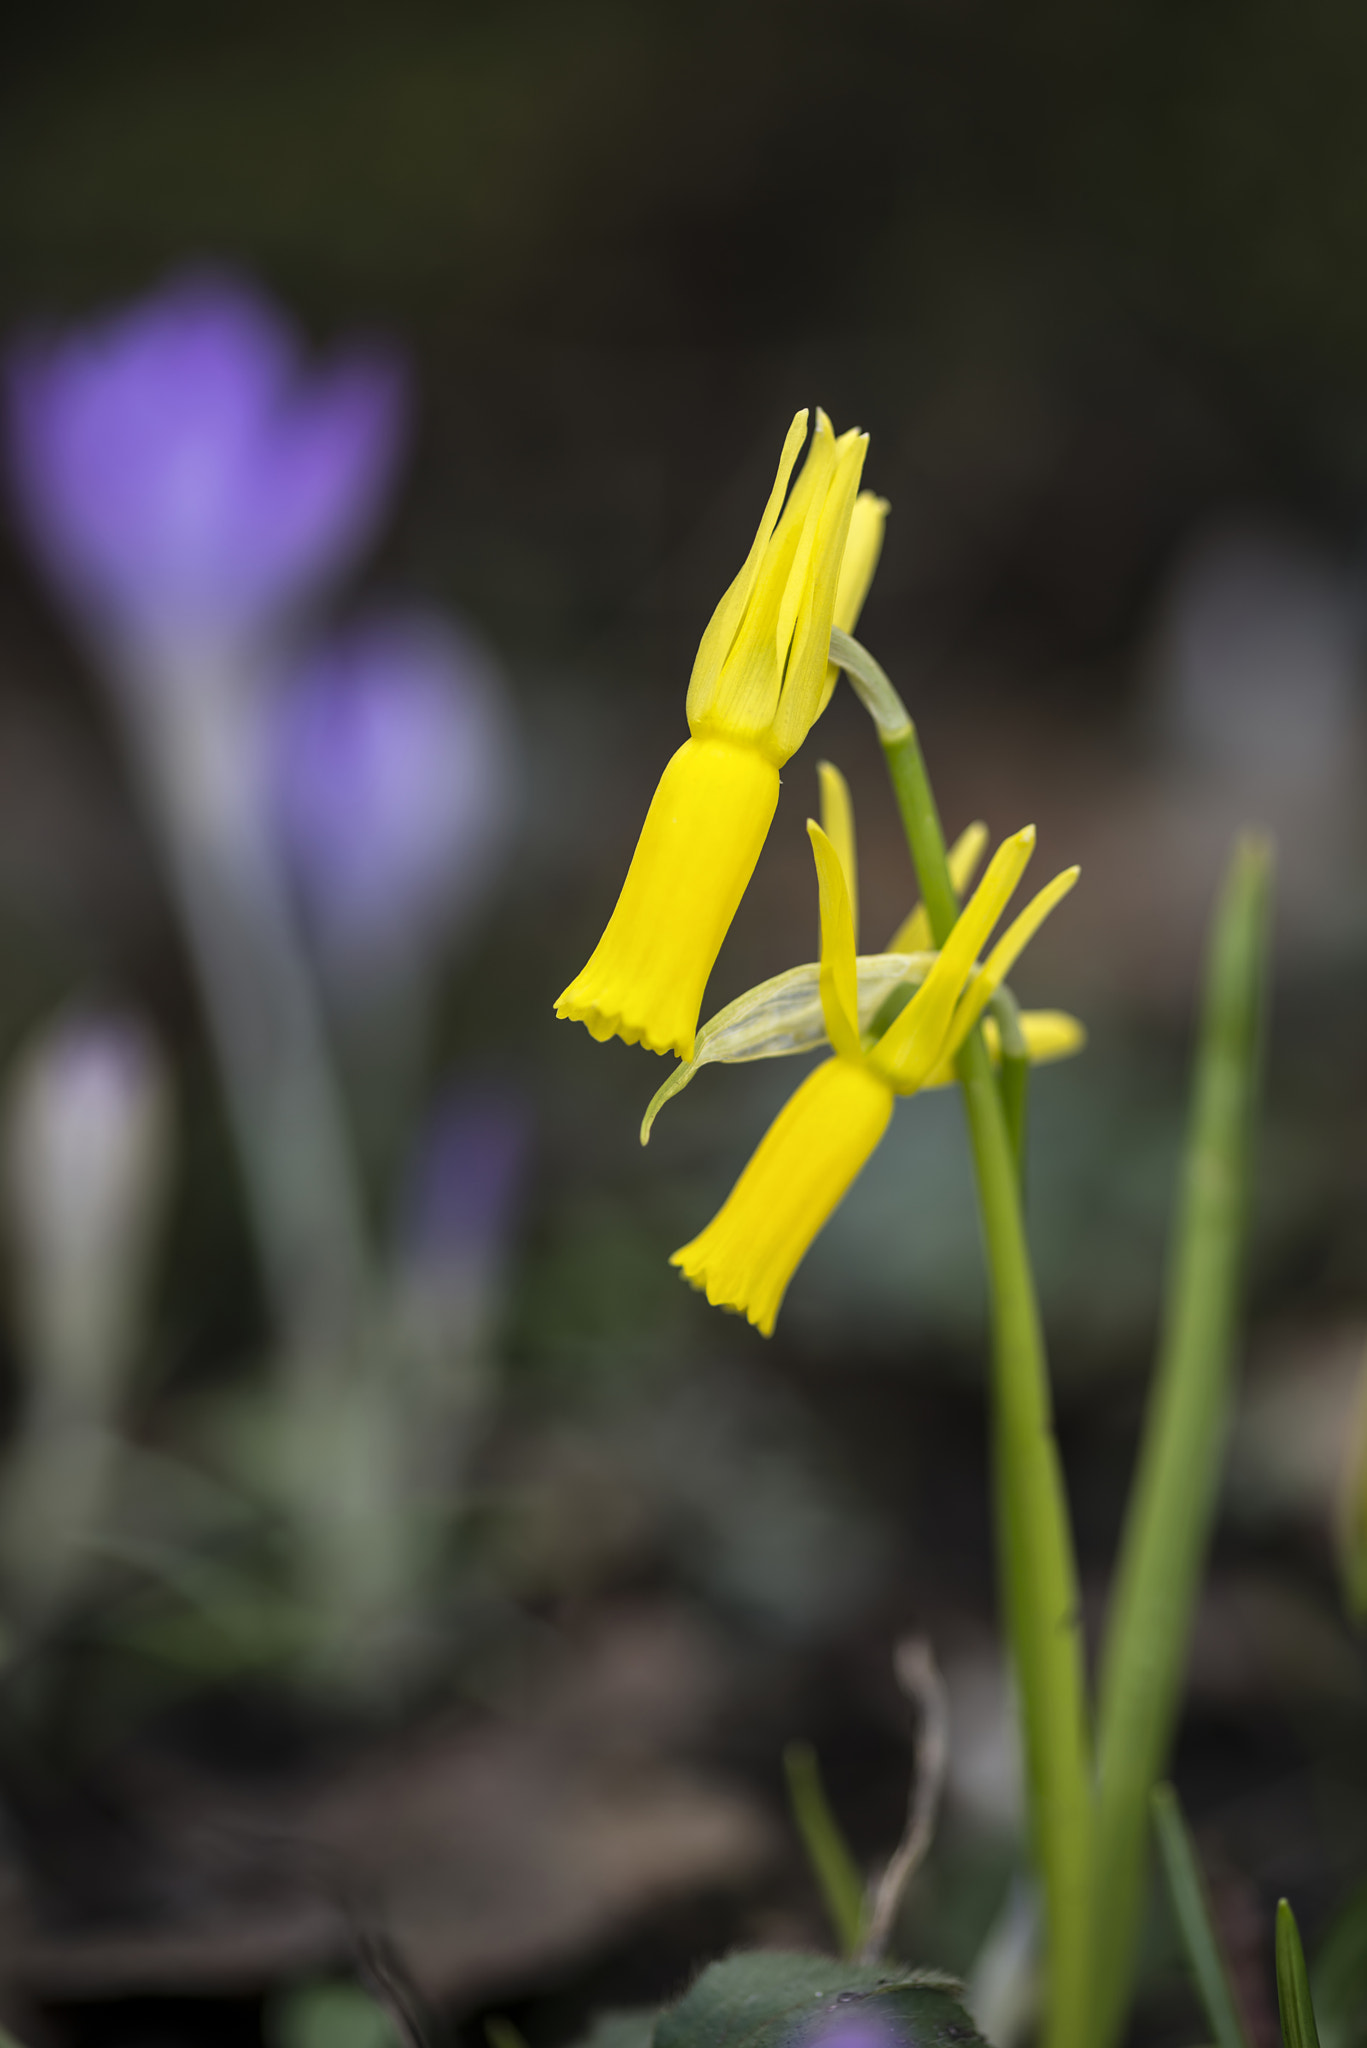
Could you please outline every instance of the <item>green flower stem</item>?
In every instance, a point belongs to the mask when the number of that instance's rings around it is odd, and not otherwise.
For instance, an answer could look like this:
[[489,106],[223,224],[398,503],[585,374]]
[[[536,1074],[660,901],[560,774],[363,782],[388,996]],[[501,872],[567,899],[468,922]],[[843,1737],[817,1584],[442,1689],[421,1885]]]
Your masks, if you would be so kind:
[[1230,1397],[1261,1039],[1271,872],[1268,844],[1246,837],[1234,851],[1218,905],[1209,956],[1181,1202],[1159,1353],[1127,1516],[1101,1664],[1098,1706],[1098,1799],[1096,1853],[1096,2048],[1118,2038],[1128,2007],[1147,1878],[1149,1801],[1165,1765],[1177,1709],[1192,1617],[1214,1512]]
[[[970,1035],[957,1062],[976,1174],[992,1304],[996,1522],[1006,1614],[1020,1690],[1032,1837],[1045,1897],[1048,1976],[1046,2039],[1049,2048],[1090,2048],[1088,1965],[1092,1810],[1087,1705],[1075,1557],[1053,1421],[1043,1336],[1022,1213],[1017,1159],[992,1064],[980,1030]],[[904,714],[878,720],[883,747],[936,944],[941,946],[959,915],[942,830],[914,727]]]

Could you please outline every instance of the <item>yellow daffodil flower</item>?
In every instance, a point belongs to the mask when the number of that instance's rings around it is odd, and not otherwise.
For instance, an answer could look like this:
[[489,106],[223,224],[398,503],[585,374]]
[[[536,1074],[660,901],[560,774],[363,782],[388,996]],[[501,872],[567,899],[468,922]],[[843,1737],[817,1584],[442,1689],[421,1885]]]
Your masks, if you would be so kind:
[[691,1058],[705,984],[758,859],[778,802],[779,772],[827,704],[839,670],[828,659],[832,626],[852,632],[877,563],[887,505],[858,489],[868,438],[854,430],[837,437],[820,410],[804,465],[789,495],[788,486],[808,425],[806,410],[797,414],[786,438],[775,483],[750,553],[702,637],[687,695],[690,737],[669,761],[657,788],[614,911],[594,954],[554,1005],[559,1016],[583,1022],[599,1041],[613,1037]]
[[[1077,868],[1064,871],[1032,900],[979,965],[978,955],[1014,892],[1034,849],[1034,827],[1027,827],[1001,844],[942,949],[859,958],[856,954],[853,833],[844,783],[830,770],[822,774],[826,828],[808,821],[820,891],[821,955],[819,965],[776,978],[704,1028],[693,1070],[707,1058],[747,1059],[809,1049],[813,1042],[812,993],[832,1056],[807,1077],[775,1120],[714,1221],[671,1259],[712,1304],[741,1311],[766,1335],[771,1334],[784,1293],[801,1259],[882,1138],[897,1098],[950,1082],[956,1055],[1031,936],[1077,881]],[[1080,1047],[1085,1035],[1077,1021],[1059,1012],[1026,1013],[1020,1020],[1032,1061],[1062,1057]],[[978,827],[954,849],[960,876],[975,863],[983,840]],[[692,1076],[681,1068],[651,1106],[645,1129],[662,1101]],[[998,1052],[994,1019],[985,1020],[989,1047]]]

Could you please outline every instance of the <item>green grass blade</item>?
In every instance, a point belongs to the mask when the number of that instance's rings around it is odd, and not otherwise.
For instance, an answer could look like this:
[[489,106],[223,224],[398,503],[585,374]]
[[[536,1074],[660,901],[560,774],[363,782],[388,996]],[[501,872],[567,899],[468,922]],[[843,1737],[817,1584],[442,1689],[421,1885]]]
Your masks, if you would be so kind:
[[1166,1784],[1155,1789],[1152,1802],[1153,1816],[1172,1906],[1187,1955],[1218,2048],[1248,2048],[1248,2040],[1235,2003],[1231,1984],[1211,1919],[1208,1900],[1195,1849],[1174,1789]]
[[792,1742],[785,1748],[784,1763],[792,1812],[843,1957],[857,1958],[863,1945],[866,1919],[866,1898],[863,1878],[827,1799],[815,1751],[808,1743]]
[[1166,1763],[1176,1714],[1191,1622],[1215,1507],[1228,1414],[1259,1070],[1272,863],[1267,843],[1249,838],[1237,844],[1223,885],[1210,948],[1181,1198],[1157,1368],[1149,1399],[1102,1659],[1099,1693],[1095,1935],[1095,2043],[1103,2048],[1116,2039],[1128,2008],[1147,1876],[1149,1799]]
[[1289,1902],[1284,1898],[1278,1903],[1276,1923],[1276,1971],[1281,2027],[1285,2048],[1319,2048],[1319,2038],[1299,1930]]

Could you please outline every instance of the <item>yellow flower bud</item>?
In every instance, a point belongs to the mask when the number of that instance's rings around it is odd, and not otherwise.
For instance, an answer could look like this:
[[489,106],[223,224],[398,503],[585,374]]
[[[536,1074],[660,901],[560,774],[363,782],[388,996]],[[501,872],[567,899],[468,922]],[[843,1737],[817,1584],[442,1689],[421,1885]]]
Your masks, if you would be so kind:
[[[776,808],[780,767],[800,745],[828,698],[829,641],[838,602],[852,623],[876,564],[885,505],[857,494],[868,438],[853,430],[837,438],[820,410],[801,473],[787,488],[807,430],[804,410],[790,426],[772,492],[747,560],[715,611],[699,645],[686,702],[691,738],[671,759],[659,784],[613,915],[589,963],[555,1003],[558,1016],[583,1022],[597,1039],[614,1036],[690,1059],[706,981],[758,859]],[[853,530],[858,550],[845,576],[846,545]]]

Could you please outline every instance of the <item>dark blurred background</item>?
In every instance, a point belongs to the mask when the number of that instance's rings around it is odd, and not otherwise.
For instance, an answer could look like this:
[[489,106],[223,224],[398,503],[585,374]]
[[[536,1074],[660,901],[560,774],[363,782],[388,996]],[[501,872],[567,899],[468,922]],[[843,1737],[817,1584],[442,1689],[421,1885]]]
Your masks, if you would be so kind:
[[[1083,883],[1022,968],[1021,994],[1086,1019],[1089,1051],[1035,1082],[1029,1195],[1089,1602],[1103,1598],[1153,1342],[1206,918],[1233,830],[1265,824],[1280,841],[1278,961],[1244,1395],[1177,1763],[1256,2023],[1270,2039],[1270,1904],[1288,1887],[1318,1937],[1367,1864],[1367,1666],[1341,1610],[1331,1540],[1367,1308],[1367,836],[1362,827],[1367,423],[1367,16],[1344,0],[1083,4],[612,4],[171,6],[24,8],[10,26],[0,99],[0,324],[86,320],[205,260],[253,274],[323,347],[360,328],[394,337],[412,360],[419,407],[397,508],[352,594],[441,605],[482,636],[508,679],[519,766],[513,849],[480,917],[448,951],[423,1086],[475,1069],[526,1099],[533,1145],[500,1308],[498,1392],[459,1568],[506,1607],[497,1627],[466,1632],[383,1726],[255,1668],[156,1682],[84,1616],[51,1649],[44,1711],[6,1738],[15,2021],[54,2041],[249,2039],[307,2040],[288,1988],[347,1970],[377,1928],[448,2016],[511,2011],[537,2048],[568,2039],[593,2006],[652,2000],[727,1941],[823,1938],[782,1801],[782,1744],[810,1736],[860,1855],[885,1855],[898,1830],[908,1760],[888,1652],[906,1625],[929,1628],[951,1680],[957,1764],[941,1842],[903,1929],[915,1960],[969,1967],[1020,1849],[988,1526],[981,1287],[969,1172],[953,1097],[914,1101],[799,1275],[771,1344],[688,1294],[665,1259],[707,1217],[793,1079],[786,1068],[714,1069],[637,1145],[658,1062],[552,1021],[551,1004],[601,930],[660,766],[684,733],[683,696],[696,639],[749,542],[788,418],[808,403],[872,434],[865,483],[892,500],[885,553],[860,629],[918,718],[947,825],[1039,823],[1042,873],[1079,859]],[[181,1157],[134,1432],[178,1443],[260,1339],[264,1310],[196,998],[171,910],[88,663],[12,537],[0,558],[0,1049],[71,997],[118,997],[153,1018],[177,1079]],[[786,773],[777,825],[716,972],[707,1009],[815,951],[815,898],[803,831],[821,755],[845,770],[858,804],[867,944],[900,922],[913,886],[871,731],[846,690]],[[486,1853],[458,1871],[353,1869],[318,1815],[352,1801],[349,1842],[429,1799],[437,1772],[453,1835],[526,1845],[492,1912]],[[241,1839],[280,1803],[299,1842],[328,1838],[329,1876],[263,1877]],[[1156,1921],[1141,2038],[1179,2042],[1198,2024]],[[562,1792],[580,1724],[625,1731],[592,1791]]]

